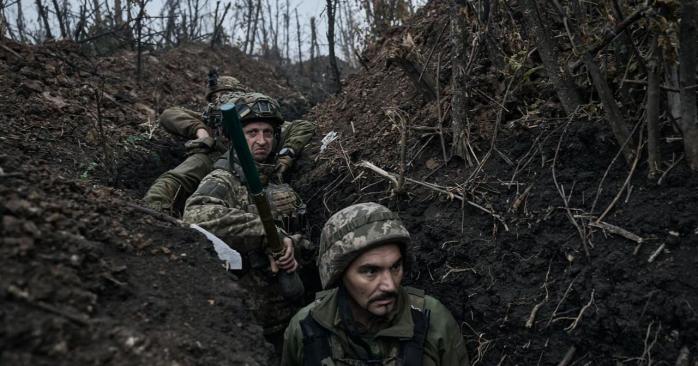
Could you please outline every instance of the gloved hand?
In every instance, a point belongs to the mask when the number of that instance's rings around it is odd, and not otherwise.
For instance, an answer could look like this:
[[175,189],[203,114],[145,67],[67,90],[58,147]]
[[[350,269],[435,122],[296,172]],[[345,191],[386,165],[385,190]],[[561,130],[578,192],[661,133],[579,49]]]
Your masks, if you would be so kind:
[[274,173],[279,183],[283,183],[283,177],[284,173],[292,167],[293,163],[293,158],[287,155],[278,157]]
[[209,153],[215,145],[215,139],[211,137],[203,137],[205,138],[200,138],[193,140],[187,141],[185,144],[185,155],[190,156],[199,153]]

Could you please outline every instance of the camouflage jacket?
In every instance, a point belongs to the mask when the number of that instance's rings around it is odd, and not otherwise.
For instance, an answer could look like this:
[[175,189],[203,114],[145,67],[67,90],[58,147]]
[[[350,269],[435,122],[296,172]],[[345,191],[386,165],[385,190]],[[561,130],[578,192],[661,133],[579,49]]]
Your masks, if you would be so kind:
[[[216,164],[216,168],[203,179],[196,190],[186,202],[182,220],[188,223],[194,223],[210,231],[225,241],[235,249],[244,254],[254,250],[261,249],[265,234],[262,223],[252,199],[249,194],[246,186],[238,171],[227,169],[227,159],[224,155]],[[280,221],[295,214],[294,210],[302,204],[298,195],[287,185],[268,184],[267,191],[274,217]],[[258,169],[262,177],[271,173],[274,167],[267,164],[258,164]],[[280,234],[287,234],[283,229],[279,228]]]
[[[469,362],[464,343],[458,324],[446,307],[433,297],[424,295],[423,291],[408,288],[402,287],[399,292],[397,307],[383,328],[372,334],[364,334],[360,337],[371,349],[371,353],[384,360],[383,365],[397,365],[396,356],[399,351],[400,340],[412,338],[414,325],[411,311],[413,291],[419,291],[422,299],[422,306],[430,310],[429,323],[424,347],[423,366],[468,366]],[[309,315],[321,326],[330,332],[331,363],[326,361],[322,365],[359,365],[357,351],[362,349],[348,334],[340,313],[338,290],[334,288],[314,302],[303,308],[293,317],[284,334],[284,344],[281,364],[285,366],[304,366],[303,335],[300,322]]]
[[[159,120],[164,129],[170,133],[179,136],[189,139],[195,139],[197,129],[206,129],[213,136],[212,131],[204,122],[202,113],[178,107],[166,109],[160,116]],[[282,126],[282,143],[277,146],[277,151],[284,147],[292,148],[297,154],[307,145],[314,134],[316,129],[316,124],[306,120],[295,120],[290,122],[285,122]]]

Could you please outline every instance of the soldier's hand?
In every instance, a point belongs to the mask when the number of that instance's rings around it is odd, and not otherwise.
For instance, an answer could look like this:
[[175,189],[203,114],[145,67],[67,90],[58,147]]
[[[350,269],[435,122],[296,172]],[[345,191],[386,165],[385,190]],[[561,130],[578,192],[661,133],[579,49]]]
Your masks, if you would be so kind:
[[293,163],[293,158],[290,156],[282,156],[278,157],[274,173],[275,173],[276,177],[281,184],[283,181],[283,176],[286,171],[290,169]]
[[284,255],[275,260],[270,256],[271,269],[273,273],[283,270],[290,273],[295,271],[297,269],[298,265],[294,255],[294,248],[292,239],[286,236],[283,240],[284,245],[286,249]]
[[211,137],[208,131],[204,128],[200,128],[196,130],[196,135],[197,139],[203,139],[209,137]]

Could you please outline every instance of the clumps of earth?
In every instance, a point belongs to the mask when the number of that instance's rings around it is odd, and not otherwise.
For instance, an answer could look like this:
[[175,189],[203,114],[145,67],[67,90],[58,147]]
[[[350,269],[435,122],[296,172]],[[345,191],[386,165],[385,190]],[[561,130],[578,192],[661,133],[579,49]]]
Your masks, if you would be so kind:
[[[0,112],[3,122],[0,162],[0,364],[176,364],[180,365],[231,364],[269,365],[278,362],[245,304],[246,292],[238,286],[234,275],[225,271],[203,236],[132,208],[157,176],[183,160],[183,141],[162,131],[155,122],[159,111],[174,105],[202,109],[206,72],[213,66],[254,88],[284,101],[287,120],[304,116],[319,123],[319,132],[297,167],[293,183],[307,203],[314,241],[329,215],[354,202],[377,201],[400,213],[415,243],[415,266],[405,281],[442,300],[460,324],[474,365],[557,364],[568,358],[568,364],[674,364],[679,356],[695,361],[698,353],[698,269],[698,178],[679,162],[659,182],[646,179],[647,167],[642,161],[634,171],[620,156],[602,112],[592,105],[571,119],[565,116],[541,70],[510,84],[513,70],[501,70],[484,56],[473,63],[472,80],[478,91],[469,98],[471,155],[443,160],[451,152],[449,42],[441,34],[449,5],[438,1],[427,4],[411,21],[380,38],[363,52],[364,69],[343,80],[342,91],[314,107],[270,66],[248,58],[235,49],[192,45],[145,55],[141,81],[136,78],[135,53],[126,51],[109,57],[92,57],[68,41],[29,46],[5,42],[0,51]],[[439,81],[438,97],[427,94],[395,59],[407,51],[430,57],[426,73]],[[680,143],[663,141],[664,159],[679,159]],[[319,288],[310,265],[303,270],[310,290]]]

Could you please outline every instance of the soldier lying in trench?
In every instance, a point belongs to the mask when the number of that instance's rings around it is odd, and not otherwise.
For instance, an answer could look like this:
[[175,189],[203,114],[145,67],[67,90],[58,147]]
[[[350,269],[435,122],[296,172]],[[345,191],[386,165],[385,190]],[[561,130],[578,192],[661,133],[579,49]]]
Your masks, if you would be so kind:
[[[219,105],[248,93],[249,89],[232,76],[223,76],[219,78],[214,74],[210,74],[206,98],[209,103],[207,109],[202,113],[178,107],[165,109],[159,118],[160,124],[169,132],[175,135],[191,139],[185,144],[186,160],[173,169],[166,172],[156,179],[145,195],[144,200],[149,207],[176,217],[180,216],[186,199],[194,192],[204,176],[213,170],[214,162],[228,149],[227,142],[222,138]],[[303,120],[288,122],[282,121],[279,136],[267,162],[274,165],[272,177],[280,182],[285,172],[293,166],[294,161],[313,136],[317,127],[314,123]]]

